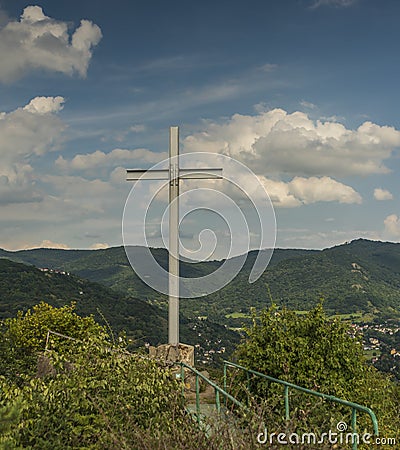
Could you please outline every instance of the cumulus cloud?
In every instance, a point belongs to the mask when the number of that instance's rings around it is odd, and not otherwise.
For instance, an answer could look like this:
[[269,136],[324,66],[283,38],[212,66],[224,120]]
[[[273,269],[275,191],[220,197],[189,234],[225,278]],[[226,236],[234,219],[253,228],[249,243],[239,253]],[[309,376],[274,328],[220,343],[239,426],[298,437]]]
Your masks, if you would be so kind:
[[60,96],[54,97],[46,97],[40,96],[42,97],[37,97],[31,100],[29,104],[26,105],[23,109],[31,113],[45,114],[49,114],[53,113],[58,112],[63,108],[64,98]]
[[94,168],[103,167],[107,166],[111,167],[121,163],[121,161],[129,162],[130,161],[135,163],[139,161],[153,164],[159,162],[168,157],[167,152],[158,153],[145,149],[141,148],[133,150],[121,149],[115,149],[108,153],[103,152],[98,150],[92,153],[76,155],[72,160],[68,161],[61,156],[56,160],[56,164],[60,169],[67,170],[71,169],[76,170],[90,170]]
[[395,214],[391,214],[385,218],[384,223],[385,229],[385,233],[391,237],[393,237],[400,238],[400,221],[399,217]]
[[9,204],[40,202],[43,198],[42,192],[36,187],[36,183],[33,174],[33,168],[28,164],[20,164],[16,163],[13,165],[8,167],[4,166],[0,169],[0,205],[3,206]]
[[387,190],[379,188],[376,188],[374,191],[374,198],[379,201],[392,200],[393,198],[393,196],[391,192]]
[[225,154],[243,162],[258,174],[317,176],[332,176],[365,175],[386,173],[390,170],[384,165],[384,160],[390,157],[394,149],[400,146],[400,131],[388,126],[381,126],[367,121],[354,130],[346,128],[343,124],[333,121],[313,121],[303,112],[288,113],[281,109],[273,109],[253,116],[236,114],[223,123],[208,123],[204,132],[188,136],[184,142],[185,152],[206,151]]
[[2,62],[0,66],[0,82],[10,82],[23,76],[32,70],[43,69],[71,75],[76,73],[85,78],[93,49],[100,41],[102,36],[100,28],[89,20],[81,20],[79,27],[70,36],[67,23],[53,19],[45,15],[41,7],[37,6],[29,6],[24,9],[19,21],[9,21],[0,30],[0,57]]
[[56,113],[61,110],[64,99],[60,97],[36,97],[26,105],[8,113],[4,112],[0,113],[0,151],[2,162],[0,169],[0,204],[31,202],[41,201],[43,197],[37,186],[34,170],[31,163],[34,158],[59,149],[62,139],[63,123]]
[[313,177],[309,178],[295,177],[289,184],[289,192],[306,204],[314,203],[323,201],[327,202],[336,201],[348,204],[359,203],[363,202],[361,196],[351,187],[343,184],[329,177],[320,177],[322,178]]
[[361,196],[353,188],[328,177],[323,177],[319,178],[315,177],[308,178],[298,177],[293,178],[290,182],[274,181],[261,176],[259,177],[262,182],[274,205],[278,207],[293,207],[320,202],[330,202],[334,201],[347,204],[360,204],[362,200]]
[[272,202],[275,207],[285,207],[289,208],[301,206],[302,203],[300,199],[295,197],[290,191],[290,184],[282,181],[271,180],[263,176],[259,176],[259,178],[262,183]]

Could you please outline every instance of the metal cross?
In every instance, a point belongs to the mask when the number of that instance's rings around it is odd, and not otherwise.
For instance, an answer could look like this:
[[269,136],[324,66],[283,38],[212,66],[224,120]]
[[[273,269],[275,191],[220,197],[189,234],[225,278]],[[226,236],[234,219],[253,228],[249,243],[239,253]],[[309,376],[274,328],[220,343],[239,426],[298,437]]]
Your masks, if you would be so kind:
[[179,344],[179,181],[182,179],[222,179],[222,168],[194,169],[183,169],[179,167],[179,128],[175,126],[170,128],[169,165],[169,169],[157,169],[151,170],[127,169],[127,181],[148,180],[169,180],[169,282],[168,286],[169,296],[169,323],[168,334],[169,344],[175,345]]

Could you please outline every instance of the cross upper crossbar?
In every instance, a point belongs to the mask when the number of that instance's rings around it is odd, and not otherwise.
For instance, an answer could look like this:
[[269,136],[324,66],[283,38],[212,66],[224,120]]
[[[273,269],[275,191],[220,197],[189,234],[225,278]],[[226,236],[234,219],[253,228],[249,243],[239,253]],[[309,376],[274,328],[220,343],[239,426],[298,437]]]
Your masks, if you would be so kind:
[[[137,169],[127,169],[127,181],[148,180],[168,180],[171,176],[170,169],[151,169],[147,170]],[[222,169],[215,168],[205,169],[185,169],[179,168],[179,172],[178,175],[179,179],[222,179]]]

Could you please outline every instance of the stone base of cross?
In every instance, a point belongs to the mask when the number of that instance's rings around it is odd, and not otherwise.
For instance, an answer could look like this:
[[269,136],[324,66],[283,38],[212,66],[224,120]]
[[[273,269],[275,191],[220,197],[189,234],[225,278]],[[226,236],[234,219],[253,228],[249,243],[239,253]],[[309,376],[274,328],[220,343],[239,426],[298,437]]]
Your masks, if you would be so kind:
[[175,126],[170,128],[169,165],[169,169],[153,170],[127,169],[127,181],[152,180],[169,180],[169,277],[168,281],[169,301],[169,315],[168,342],[170,346],[174,346],[178,348],[179,344],[179,184],[181,179],[218,179],[222,178],[222,169],[208,168],[198,168],[192,169],[180,168],[179,163],[179,128]]
[[194,365],[194,346],[180,343],[178,345],[164,344],[160,345],[156,347],[150,346],[149,349],[149,356],[163,362],[167,365],[177,362],[183,362],[193,367]]

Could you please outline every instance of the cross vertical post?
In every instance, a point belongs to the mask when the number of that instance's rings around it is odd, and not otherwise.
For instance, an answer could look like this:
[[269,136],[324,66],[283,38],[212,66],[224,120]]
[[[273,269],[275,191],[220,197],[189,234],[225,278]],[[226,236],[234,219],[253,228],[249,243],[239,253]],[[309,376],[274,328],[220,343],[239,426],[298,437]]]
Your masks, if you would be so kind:
[[179,131],[178,127],[170,127],[170,139],[169,156],[170,160],[169,169],[169,318],[168,339],[169,344],[175,345],[179,344]]
[[169,184],[169,261],[168,284],[169,308],[169,316],[168,341],[169,345],[178,346],[179,342],[179,282],[180,278],[179,269],[179,184],[181,179],[196,179],[200,180],[209,179],[222,179],[222,168],[185,168],[181,169],[179,165],[179,127],[173,125],[170,129],[169,162],[169,169],[151,169],[147,170],[135,169],[127,169],[127,181],[152,180],[168,180]]

